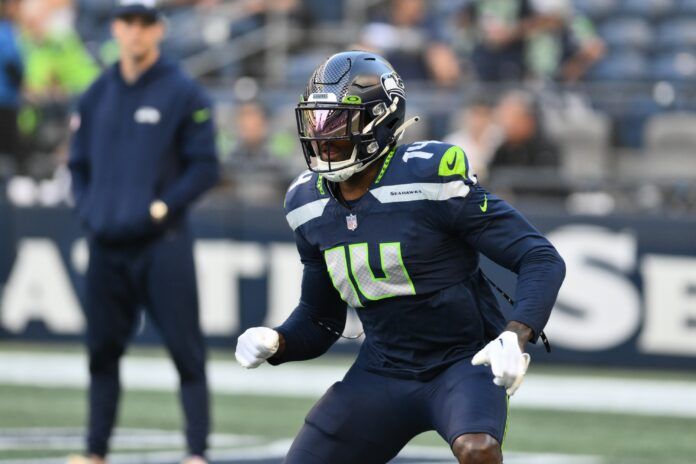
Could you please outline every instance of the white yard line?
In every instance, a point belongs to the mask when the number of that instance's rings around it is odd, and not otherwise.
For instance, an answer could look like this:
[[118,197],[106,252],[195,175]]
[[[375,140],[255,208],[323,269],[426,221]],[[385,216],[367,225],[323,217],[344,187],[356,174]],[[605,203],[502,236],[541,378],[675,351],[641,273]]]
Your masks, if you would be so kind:
[[[591,377],[572,375],[537,375],[530,373],[521,388],[511,401],[512,407],[578,411],[591,411],[696,418],[696,386],[694,382],[669,380],[665,381],[621,378]],[[276,367],[264,365],[254,370],[245,370],[232,361],[212,361],[208,366],[211,387],[215,392],[300,397],[318,397],[334,382],[341,379],[347,368],[294,363]],[[88,381],[86,357],[80,354],[51,354],[20,352],[0,352],[0,384],[44,386],[85,387]],[[178,382],[175,370],[166,358],[125,357],[122,366],[122,380],[126,389],[169,391],[176,389]]]
[[[218,462],[232,463],[236,462],[249,464],[255,461],[278,462],[284,457],[292,440],[279,440],[263,445],[252,446],[231,450],[213,450],[210,454],[211,461]],[[519,453],[511,452],[505,454],[505,464],[602,464],[601,458],[595,456],[579,455],[569,455],[553,453]],[[393,462],[397,463],[407,459],[409,464],[418,464],[455,462],[450,452],[444,444],[439,447],[431,447],[410,445],[405,448]],[[181,451],[159,451],[153,452],[122,453],[118,452],[110,454],[109,459],[112,464],[162,464],[179,462],[182,456]],[[20,460],[12,459],[8,460],[0,459],[0,464],[65,464],[65,458],[33,458]],[[131,429],[121,429],[121,437],[122,441],[133,433]],[[56,429],[56,434],[68,429]],[[227,439],[235,439],[230,434]],[[51,429],[42,429],[47,433]]]
[[[85,430],[81,428],[46,427],[28,428],[0,428],[0,452],[7,450],[48,450],[65,451],[80,449],[84,446],[84,436]],[[178,431],[151,429],[117,428],[112,441],[112,446],[119,451],[157,449],[184,449],[185,441],[182,432]],[[243,446],[258,445],[267,440],[258,436],[214,433],[210,435],[209,440],[211,447],[225,449]]]

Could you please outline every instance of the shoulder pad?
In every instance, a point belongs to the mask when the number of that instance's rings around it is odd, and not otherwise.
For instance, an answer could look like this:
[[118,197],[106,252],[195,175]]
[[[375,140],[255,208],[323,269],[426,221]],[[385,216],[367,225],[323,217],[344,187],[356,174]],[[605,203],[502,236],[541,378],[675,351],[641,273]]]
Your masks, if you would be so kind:
[[423,180],[427,179],[432,182],[445,182],[462,179],[468,184],[476,184],[476,178],[470,170],[470,166],[464,150],[458,146],[434,140],[417,142],[401,147],[399,158],[401,163],[405,165],[412,176]]
[[322,177],[314,172],[307,170],[302,173],[292,182],[287,191],[284,204],[287,220],[293,230],[308,221],[321,215],[330,197],[327,187]]

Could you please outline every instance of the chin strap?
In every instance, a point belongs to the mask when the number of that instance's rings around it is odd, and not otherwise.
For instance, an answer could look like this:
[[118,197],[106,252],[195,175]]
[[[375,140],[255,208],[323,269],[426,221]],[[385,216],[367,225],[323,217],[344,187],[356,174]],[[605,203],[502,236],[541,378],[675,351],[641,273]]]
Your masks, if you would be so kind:
[[420,121],[420,116],[415,116],[406,121],[400,126],[396,129],[395,133],[395,139],[398,141],[404,134],[407,128],[416,123]]

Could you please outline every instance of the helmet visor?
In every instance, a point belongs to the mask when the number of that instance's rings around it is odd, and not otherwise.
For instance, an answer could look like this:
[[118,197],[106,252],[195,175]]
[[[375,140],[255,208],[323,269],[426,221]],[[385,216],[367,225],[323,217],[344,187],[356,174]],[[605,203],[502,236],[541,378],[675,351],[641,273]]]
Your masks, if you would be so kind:
[[362,112],[353,108],[329,107],[315,107],[313,108],[298,108],[298,120],[300,136],[317,140],[332,140],[347,138],[354,134],[358,134],[361,130]]
[[331,164],[344,161],[351,157],[355,146],[356,139],[362,131],[364,124],[363,109],[360,105],[301,103],[296,110],[298,130],[308,164],[313,168],[318,159]]

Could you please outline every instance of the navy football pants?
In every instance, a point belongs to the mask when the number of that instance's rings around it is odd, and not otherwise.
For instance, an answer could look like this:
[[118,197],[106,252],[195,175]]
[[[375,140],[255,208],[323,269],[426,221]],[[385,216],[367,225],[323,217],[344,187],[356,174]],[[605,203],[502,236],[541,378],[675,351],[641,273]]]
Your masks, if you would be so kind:
[[120,392],[119,361],[139,319],[139,308],[143,305],[158,328],[180,376],[180,395],[186,422],[186,438],[191,454],[204,455],[209,427],[209,404],[205,368],[205,345],[199,323],[198,301],[191,235],[185,230],[169,231],[165,236],[142,245],[106,246],[93,241],[90,244],[90,259],[86,279],[87,343],[89,355],[90,387],[89,398],[89,426],[87,445],[89,453],[104,456],[108,450],[108,441],[114,425]]
[[457,437],[466,433],[487,433],[502,443],[507,415],[507,397],[504,389],[493,384],[493,376],[488,366],[471,366],[470,357],[456,363],[429,381],[404,380],[377,375],[354,365],[342,381],[333,385],[306,416],[305,423],[292,445],[284,462],[288,464],[383,464],[394,458],[407,442],[420,433],[435,429],[451,446]]

